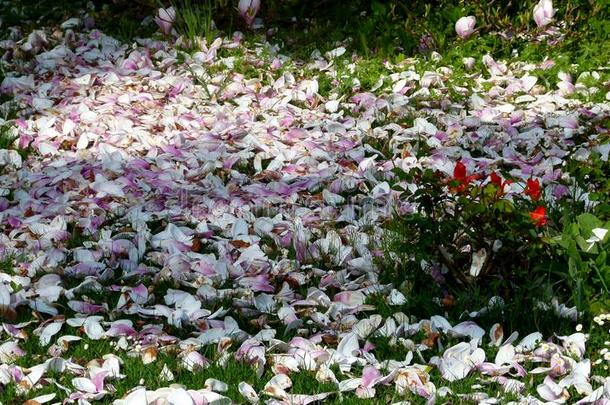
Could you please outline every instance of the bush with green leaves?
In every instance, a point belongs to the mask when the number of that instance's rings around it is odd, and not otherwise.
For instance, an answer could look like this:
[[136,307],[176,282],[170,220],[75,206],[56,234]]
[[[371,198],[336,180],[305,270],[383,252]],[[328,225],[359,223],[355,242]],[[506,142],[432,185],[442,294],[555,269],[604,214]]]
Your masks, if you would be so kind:
[[399,276],[408,280],[415,286],[419,283],[428,284],[433,280],[456,293],[471,285],[494,287],[490,289],[508,297],[514,288],[525,282],[530,282],[535,278],[542,284],[546,277],[551,250],[541,237],[541,230],[547,223],[548,219],[545,206],[539,201],[539,192],[529,191],[530,196],[516,194],[510,197],[504,194],[504,189],[510,186],[511,181],[502,178],[494,172],[490,178],[483,178],[477,173],[467,176],[461,171],[459,161],[453,177],[428,169],[414,169],[407,173],[398,169],[396,173],[399,179],[417,185],[416,191],[405,193],[403,202],[413,207],[413,211],[392,219],[388,224],[388,251],[400,256]]
[[593,313],[598,313],[610,305],[610,258],[608,254],[610,250],[610,221],[604,222],[591,213],[585,213],[578,216],[575,221],[566,224],[561,234],[550,239],[551,246],[556,246],[567,264],[567,270],[562,271],[558,276],[566,278],[573,296],[573,301],[579,310],[588,310]]
[[491,296],[498,295],[506,299],[524,295],[523,290],[539,292],[531,300],[548,300],[552,297],[559,297],[561,302],[575,306],[580,313],[596,314],[610,305],[610,199],[609,160],[592,151],[586,159],[566,159],[566,185],[557,184],[571,191],[562,198],[543,200],[539,182],[530,179],[523,182],[495,172],[485,176],[479,173],[468,174],[459,160],[452,176],[430,169],[395,170],[397,181],[418,186],[413,190],[403,192],[401,206],[411,207],[411,211],[396,215],[387,225],[387,246],[386,278],[403,281],[402,288],[407,291],[428,291],[434,294],[463,295],[474,288]]

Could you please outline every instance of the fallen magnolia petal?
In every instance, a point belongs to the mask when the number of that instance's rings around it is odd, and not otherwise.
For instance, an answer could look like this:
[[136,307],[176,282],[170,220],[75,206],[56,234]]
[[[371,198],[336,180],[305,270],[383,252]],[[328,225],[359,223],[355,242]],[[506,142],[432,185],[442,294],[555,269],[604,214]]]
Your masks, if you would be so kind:
[[292,385],[292,381],[291,380],[287,375],[283,374],[278,374],[273,377],[266,383],[264,388],[267,389],[267,388],[272,386],[276,386],[284,390],[285,390],[289,389]]
[[563,346],[568,353],[569,354],[581,360],[586,350],[585,344],[587,340],[586,334],[578,332],[580,333],[575,333],[569,336],[557,336],[561,340]]
[[318,369],[315,376],[318,381],[321,382],[330,382],[338,385],[338,381],[333,371],[327,366],[323,364],[318,368]]
[[456,381],[465,378],[474,368],[485,360],[485,352],[481,349],[476,347],[476,343],[470,343],[462,342],[446,350],[441,358],[438,366],[443,378],[449,381]]
[[226,392],[228,389],[228,385],[225,383],[221,381],[212,378],[208,378],[205,382],[204,384],[204,388],[212,391],[219,392]]
[[26,352],[22,349],[21,349],[16,341],[8,341],[0,344],[0,362],[8,364],[12,363],[16,358],[23,356]]
[[63,324],[63,322],[52,322],[46,326],[40,331],[39,340],[39,344],[42,346],[47,346],[50,342],[52,337],[60,331]]
[[498,323],[495,323],[491,328],[489,332],[490,342],[492,345],[496,346],[500,346],[502,343],[504,336],[503,326]]
[[544,400],[549,401],[556,403],[565,403],[568,398],[570,397],[567,391],[552,380],[551,376],[546,376],[543,383],[537,386],[537,392]]
[[174,375],[173,373],[165,363],[159,377],[159,379],[162,381],[167,381],[167,382],[175,380],[174,379]]
[[414,367],[409,367],[401,370],[398,370],[394,378],[396,390],[399,395],[404,395],[409,392],[422,397],[429,399],[433,398],[437,389],[431,381],[430,383],[430,377],[424,370]]
[[259,402],[259,397],[254,389],[248,383],[241,381],[238,386],[238,389],[241,395],[250,403],[255,404]]
[[576,403],[577,405],[592,404],[598,403],[600,401],[606,400],[606,401],[610,400],[610,380],[606,378],[605,384],[601,386],[577,402]]
[[469,272],[472,277],[477,277],[480,273],[486,261],[487,255],[487,251],[483,248],[475,252],[472,256],[472,261],[471,266]]
[[522,352],[526,351],[530,351],[535,348],[537,344],[542,338],[542,334],[539,332],[534,332],[524,337],[516,347],[516,350]]
[[98,392],[98,388],[92,380],[88,378],[81,377],[77,377],[77,378],[72,379],[72,383],[73,387],[79,391],[80,391],[91,394],[94,394]]
[[360,320],[357,324],[353,326],[353,332],[361,339],[365,339],[376,331],[380,326],[383,320],[382,316],[374,315],[369,318]]
[[591,364],[589,359],[586,359],[579,362],[572,361],[572,371],[558,382],[559,386],[567,388],[573,387],[578,393],[587,395],[592,392],[592,387],[589,381],[591,369]]
[[183,388],[177,388],[172,390],[167,396],[166,401],[167,399],[168,404],[173,405],[195,405],[193,399],[189,393]]
[[388,304],[395,306],[404,305],[407,301],[405,296],[399,291],[395,289],[393,289],[387,299],[388,300]]
[[452,327],[449,331],[449,335],[459,337],[467,337],[480,343],[482,339],[485,334],[485,331],[472,321],[466,321]]
[[317,403],[323,401],[334,393],[328,392],[326,393],[321,393],[312,395],[302,394],[290,394],[285,401],[291,404],[308,405],[313,403]]
[[22,167],[22,161],[21,154],[20,156],[16,150],[0,149],[0,166],[7,166],[11,168],[18,169]]
[[347,392],[356,390],[361,384],[363,379],[359,378],[349,378],[351,379],[341,380],[338,384],[338,388],[339,392]]
[[182,357],[181,364],[183,367],[189,371],[194,371],[202,368],[206,368],[209,364],[208,360],[204,356],[199,353],[195,351],[192,351],[187,353]]
[[31,400],[31,405],[39,404],[43,404],[52,401],[58,395],[55,393],[50,393],[52,394],[48,394],[35,397],[30,400],[25,402],[27,403]]
[[505,377],[494,377],[491,381],[497,381],[501,385],[504,392],[509,394],[520,395],[525,389],[525,383],[518,380]]
[[156,361],[158,353],[158,351],[155,346],[150,346],[143,349],[141,355],[142,363],[146,365]]
[[122,399],[115,400],[112,405],[133,405],[148,404],[147,397],[146,388],[138,387],[129,393]]

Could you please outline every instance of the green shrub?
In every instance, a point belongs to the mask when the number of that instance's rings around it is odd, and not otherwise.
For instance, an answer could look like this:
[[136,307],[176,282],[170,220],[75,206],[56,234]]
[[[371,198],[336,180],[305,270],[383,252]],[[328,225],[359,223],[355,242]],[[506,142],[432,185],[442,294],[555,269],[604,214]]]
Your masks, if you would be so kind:
[[[504,193],[506,184],[514,180],[495,173],[489,176],[466,172],[458,161],[453,177],[430,169],[394,170],[398,181],[417,185],[416,190],[403,192],[401,206],[411,207],[411,212],[396,215],[387,225],[386,261],[383,265],[386,280],[401,283],[406,293],[426,291],[430,294],[450,294],[456,297],[468,295],[475,289],[488,297],[497,295],[511,301],[518,297],[527,301],[526,291],[537,291],[530,299],[530,306],[555,296],[563,302],[589,314],[596,314],[610,305],[610,189],[610,162],[596,152],[591,152],[587,159],[566,160],[562,187],[568,187],[569,194],[563,198],[543,201],[537,183],[531,179],[525,184],[524,191],[507,197]],[[606,123],[603,117],[594,119],[591,130],[597,130]],[[608,139],[602,134],[596,138],[600,145],[607,143]]]
[[598,313],[610,305],[610,258],[607,254],[610,250],[610,221],[604,222],[592,214],[585,213],[578,216],[575,221],[565,224],[563,232],[550,240],[551,244],[558,247],[558,251],[567,263],[567,271],[562,271],[558,276],[566,281],[573,296],[573,301],[579,310],[587,310],[592,313]]
[[478,175],[448,177],[430,169],[414,169],[407,173],[397,170],[397,174],[401,180],[417,184],[417,191],[405,193],[403,203],[413,206],[414,212],[395,217],[388,226],[388,247],[390,252],[400,252],[402,277],[417,282],[429,283],[431,279],[458,291],[470,286],[496,286],[499,294],[510,295],[512,288],[539,276],[541,284],[546,277],[551,252],[548,245],[542,241],[541,230],[547,226],[546,209],[542,203],[527,196],[516,196],[511,200],[504,195],[502,189],[510,180],[499,180],[481,182]]

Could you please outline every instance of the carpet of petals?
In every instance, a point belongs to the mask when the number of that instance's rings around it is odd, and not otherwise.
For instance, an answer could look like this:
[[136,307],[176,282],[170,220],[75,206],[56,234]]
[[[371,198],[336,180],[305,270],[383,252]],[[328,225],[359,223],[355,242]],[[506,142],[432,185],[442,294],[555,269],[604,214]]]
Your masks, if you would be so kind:
[[[558,88],[544,88],[529,71],[546,66],[504,63],[485,57],[486,71],[472,71],[472,89],[448,84],[452,71],[448,65],[421,72],[413,60],[386,66],[388,76],[372,88],[345,95],[320,96],[318,78],[336,76],[334,60],[344,51],[340,48],[299,65],[271,44],[245,44],[238,35],[216,41],[184,60],[173,44],[152,38],[125,45],[96,30],[76,29],[69,34],[37,31],[17,43],[3,42],[3,48],[25,47],[36,56],[29,60],[15,59],[1,87],[26,109],[15,122],[21,145],[31,144],[32,152],[24,161],[15,151],[0,150],[4,168],[0,176],[0,249],[16,259],[15,272],[0,273],[0,310],[4,319],[0,333],[0,387],[16,386],[19,394],[41,403],[68,402],[129,404],[194,404],[242,402],[280,404],[308,404],[352,395],[374,399],[377,390],[391,388],[396,402],[419,398],[428,403],[442,403],[454,395],[447,385],[473,375],[479,377],[471,392],[457,395],[463,402],[500,403],[507,394],[520,403],[609,403],[610,380],[593,375],[585,350],[587,330],[564,336],[505,334],[499,325],[488,331],[476,325],[476,310],[453,326],[441,315],[419,321],[399,311],[406,298],[395,286],[381,283],[376,263],[383,223],[401,208],[398,196],[412,184],[394,184],[392,168],[430,167],[451,175],[458,158],[472,171],[490,172],[501,165],[525,180],[534,174],[548,188],[561,175],[562,159],[571,153],[585,156],[596,148],[607,160],[609,145],[575,144],[572,139],[591,116],[609,114],[609,103],[587,104],[567,95],[580,90],[566,74]],[[233,361],[249,364],[254,379],[266,378],[264,389],[254,390],[252,381],[237,383],[241,397],[227,398],[228,381],[209,379],[203,387],[183,387],[166,366],[158,377],[167,387],[153,390],[142,383],[118,398],[114,386],[126,377],[122,366],[124,355],[151,365],[164,352],[176,357],[180,367],[192,372]],[[305,372],[335,389],[316,393],[292,393],[292,378]],[[108,342],[114,350],[88,358],[74,358],[69,350],[81,340]],[[408,354],[393,358],[378,358],[372,337],[382,337]],[[232,70],[237,52],[259,70],[257,75],[245,76]],[[366,297],[382,296],[397,313],[383,318]],[[411,142],[424,138],[432,153],[420,159],[409,153]],[[545,377],[532,391],[524,388],[534,375]],[[462,102],[437,96],[451,91],[463,95]],[[501,388],[494,396],[479,388],[492,383]],[[32,356],[23,347],[33,340],[40,353]],[[397,123],[406,116],[415,117],[412,126]],[[389,141],[390,154],[373,146]],[[211,347],[215,355],[206,359],[201,350]],[[57,375],[69,375],[68,384],[59,383]],[[27,355],[31,364],[14,362]]]

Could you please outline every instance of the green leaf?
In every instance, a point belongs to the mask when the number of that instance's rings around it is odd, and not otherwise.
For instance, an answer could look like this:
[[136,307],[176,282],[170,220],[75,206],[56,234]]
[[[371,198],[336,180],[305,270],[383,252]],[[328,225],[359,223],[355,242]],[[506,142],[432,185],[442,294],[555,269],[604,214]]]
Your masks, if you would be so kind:
[[511,202],[508,201],[503,199],[494,203],[494,208],[501,212],[510,213],[514,211],[514,207]]
[[580,235],[580,229],[578,224],[576,223],[572,223],[568,225],[566,230],[572,238],[572,239]]
[[595,260],[595,264],[600,268],[606,265],[607,253],[607,252],[602,250]]
[[575,258],[571,257],[568,260],[568,274],[574,279],[578,276],[580,268],[579,264]]
[[574,291],[573,293],[575,304],[578,310],[583,310],[585,306],[585,295],[584,286],[581,279],[577,279],[575,285]]
[[[581,236],[580,235],[575,238],[575,240],[576,242],[581,251],[586,252],[589,247],[590,244]],[[592,249],[591,252],[593,251]]]
[[579,225],[581,233],[585,235],[590,235],[593,229],[601,226],[602,223],[603,222],[593,215],[588,213],[584,213],[577,217],[577,221]]

